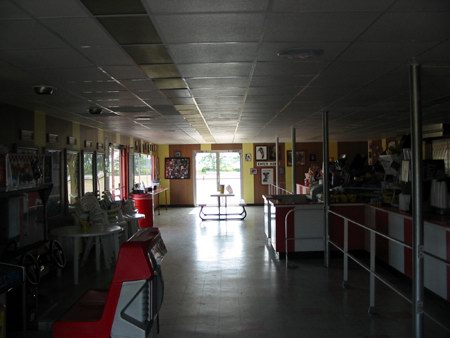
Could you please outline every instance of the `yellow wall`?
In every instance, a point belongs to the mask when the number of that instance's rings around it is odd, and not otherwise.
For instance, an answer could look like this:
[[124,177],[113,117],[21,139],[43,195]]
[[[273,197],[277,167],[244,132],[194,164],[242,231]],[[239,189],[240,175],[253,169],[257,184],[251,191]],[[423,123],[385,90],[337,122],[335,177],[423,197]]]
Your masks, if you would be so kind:
[[332,159],[337,160],[338,158],[338,143],[335,141],[329,141],[329,159]]
[[81,136],[81,131],[80,124],[76,122],[72,122],[72,129],[73,137],[75,137],[76,141],[76,145],[75,143],[74,147],[76,150],[80,150],[81,148],[82,143]]
[[159,160],[159,172],[160,186],[166,187],[169,188],[168,194],[167,195],[167,199],[166,203],[170,205],[170,180],[165,179],[165,164],[164,162],[166,157],[169,157],[169,146],[167,145],[158,145],[157,149],[157,156]]
[[211,151],[211,144],[201,144],[200,146],[200,150],[203,151]]
[[249,161],[245,161],[245,154],[251,154],[251,158],[254,159],[254,155],[253,151],[254,149],[253,144],[246,143],[242,145],[242,150],[244,158],[243,163],[242,169],[243,171],[242,176],[243,198],[245,202],[250,204],[254,203],[254,178],[250,171],[253,165],[253,160]]
[[37,112],[34,112],[34,138],[35,146],[40,147],[45,147],[46,145],[46,117],[45,113],[39,112],[35,111]]

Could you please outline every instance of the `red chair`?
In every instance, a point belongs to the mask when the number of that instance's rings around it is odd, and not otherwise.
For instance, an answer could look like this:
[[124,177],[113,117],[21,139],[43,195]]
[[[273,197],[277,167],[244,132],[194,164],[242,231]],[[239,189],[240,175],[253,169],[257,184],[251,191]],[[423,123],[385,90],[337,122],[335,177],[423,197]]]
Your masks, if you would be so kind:
[[108,290],[89,290],[57,321],[53,325],[53,338],[76,338],[147,337],[150,331],[156,330],[158,314],[162,302],[164,287],[160,267],[161,260],[167,251],[157,228],[147,228],[139,231],[132,237],[121,245],[113,279]]

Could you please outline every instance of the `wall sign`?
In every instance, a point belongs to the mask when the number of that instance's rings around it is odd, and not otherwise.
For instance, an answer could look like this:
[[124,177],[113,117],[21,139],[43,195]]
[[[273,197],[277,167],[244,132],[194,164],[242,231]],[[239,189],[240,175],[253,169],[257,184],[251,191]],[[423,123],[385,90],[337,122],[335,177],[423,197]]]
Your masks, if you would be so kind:
[[274,161],[260,161],[256,162],[256,164],[258,167],[265,167],[276,166],[276,162]]

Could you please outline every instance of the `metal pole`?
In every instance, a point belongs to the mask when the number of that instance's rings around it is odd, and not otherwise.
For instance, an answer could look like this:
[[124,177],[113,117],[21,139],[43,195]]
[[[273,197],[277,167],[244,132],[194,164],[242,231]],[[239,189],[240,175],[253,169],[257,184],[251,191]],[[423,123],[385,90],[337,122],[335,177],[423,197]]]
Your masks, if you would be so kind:
[[278,190],[279,184],[279,139],[280,138],[276,137],[275,142],[275,156],[276,160],[275,177],[275,183]]
[[329,153],[329,141],[328,118],[328,111],[322,112],[323,143],[323,186],[324,220],[324,263],[325,267],[329,267],[329,248],[328,244],[329,230],[329,217],[328,213],[329,209],[329,177],[328,173],[329,171],[328,167]]
[[344,220],[344,235],[343,242],[344,240],[343,247],[344,252],[343,255],[343,281],[342,285],[345,289],[346,288],[348,284],[348,234],[348,220],[346,217]]
[[376,235],[374,232],[370,232],[370,277],[369,284],[370,294],[368,314],[373,314],[375,311],[375,281],[376,283],[375,275],[376,263],[375,259],[376,257]]
[[412,206],[413,210],[413,246],[413,306],[413,330],[415,338],[419,338],[423,337],[423,319],[424,315],[423,308],[424,284],[423,271],[423,215],[422,211],[423,203],[422,199],[423,195],[422,182],[422,118],[420,96],[420,65],[413,63],[410,67],[411,115],[412,151],[412,196],[413,202]]
[[291,155],[292,171],[292,181],[291,192],[295,194],[296,192],[296,164],[295,160],[296,144],[296,129],[293,127],[292,126],[291,133],[292,151]]

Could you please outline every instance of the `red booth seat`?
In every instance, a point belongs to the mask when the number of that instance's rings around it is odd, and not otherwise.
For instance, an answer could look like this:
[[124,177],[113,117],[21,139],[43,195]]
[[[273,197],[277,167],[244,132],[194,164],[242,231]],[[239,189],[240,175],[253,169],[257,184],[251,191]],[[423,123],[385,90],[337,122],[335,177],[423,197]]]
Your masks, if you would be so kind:
[[[91,338],[134,337],[145,336],[151,329],[162,301],[162,280],[160,276],[159,264],[166,251],[159,232],[158,228],[147,228],[139,231],[126,242],[121,245],[112,282],[108,291],[96,290],[89,290],[57,321],[53,325],[53,338]],[[147,308],[141,306],[143,304],[150,304]],[[132,310],[127,314],[128,309]]]

